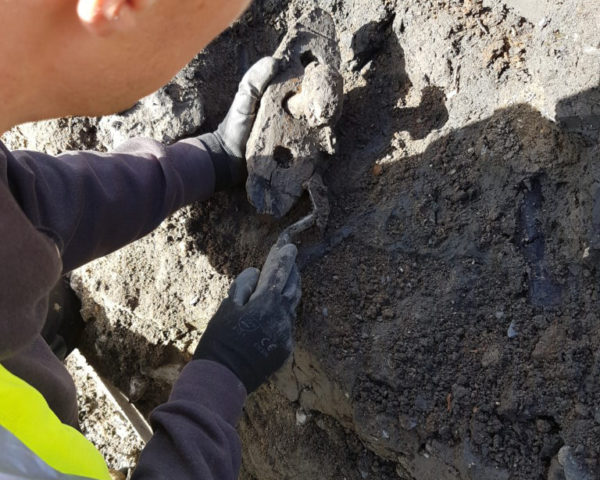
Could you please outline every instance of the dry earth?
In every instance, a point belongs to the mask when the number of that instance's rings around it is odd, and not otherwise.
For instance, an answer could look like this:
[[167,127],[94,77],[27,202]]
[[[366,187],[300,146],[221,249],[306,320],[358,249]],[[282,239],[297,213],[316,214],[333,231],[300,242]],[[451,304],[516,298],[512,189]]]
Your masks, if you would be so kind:
[[[308,232],[298,242],[304,294],[296,329],[296,355],[278,378],[249,397],[239,429],[244,445],[242,479],[412,479],[586,480],[600,477],[600,332],[598,296],[600,273],[600,8],[596,0],[536,1],[420,0],[280,1],[262,0],[192,62],[169,86],[121,115],[99,119],[70,119],[20,127],[4,138],[10,146],[56,151],[72,148],[108,149],[129,135],[144,134],[166,141],[213,129],[225,112],[242,74],[255,60],[274,51],[286,29],[315,4],[334,15],[342,56],[344,111],[337,128],[339,152],[328,160],[325,174],[332,210],[326,233]],[[82,298],[88,325],[82,351],[89,362],[146,414],[163,399],[234,276],[246,266],[260,265],[279,232],[310,208],[306,198],[281,222],[255,214],[241,190],[180,211],[144,240],[74,272],[71,282]],[[87,371],[70,362],[82,392],[82,424],[115,468],[134,464],[140,444],[109,440],[115,429],[91,427],[90,418],[111,423],[118,413],[86,392]]]

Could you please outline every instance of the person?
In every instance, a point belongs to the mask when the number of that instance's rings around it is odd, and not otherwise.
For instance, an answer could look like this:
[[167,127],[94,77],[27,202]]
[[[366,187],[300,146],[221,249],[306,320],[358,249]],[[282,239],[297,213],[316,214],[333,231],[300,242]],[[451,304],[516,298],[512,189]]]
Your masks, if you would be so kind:
[[[78,432],[75,388],[70,375],[41,336],[48,305],[48,295],[62,274],[144,236],[180,207],[241,183],[246,175],[244,151],[261,94],[277,70],[277,62],[268,56],[254,65],[244,76],[229,113],[215,132],[165,146],[148,139],[133,139],[111,153],[68,152],[55,157],[28,151],[9,151],[0,143],[0,363],[0,479],[109,479],[109,472],[99,452]],[[7,0],[0,14],[0,24],[4,40],[0,45],[0,58],[4,65],[0,86],[0,133],[22,122],[69,115],[99,115],[122,110],[163,84],[248,6],[245,0]],[[133,478],[206,479],[236,479],[241,463],[241,444],[235,428],[246,397],[283,364],[292,351],[292,324],[301,293],[295,245],[283,240],[272,248],[261,271],[249,268],[240,274],[203,334],[190,363],[183,370],[167,402],[150,415],[154,435],[140,456]]]

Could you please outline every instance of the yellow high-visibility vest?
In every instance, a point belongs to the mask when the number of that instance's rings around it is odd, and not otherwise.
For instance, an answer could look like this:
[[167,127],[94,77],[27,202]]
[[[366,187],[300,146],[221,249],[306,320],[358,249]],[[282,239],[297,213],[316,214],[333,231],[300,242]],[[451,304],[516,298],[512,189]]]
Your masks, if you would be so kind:
[[[110,475],[103,457],[97,450],[82,434],[72,427],[62,423],[49,407],[43,396],[34,388],[21,379],[12,374],[0,364],[0,425],[49,467],[63,476],[55,477],[49,476],[46,478],[64,478],[75,477],[99,480],[110,480]],[[26,450],[16,448],[15,451],[21,452]],[[1,437],[11,439],[9,435]],[[4,458],[4,462],[11,460]],[[19,459],[14,459],[17,464]],[[0,444],[0,450],[4,446]]]

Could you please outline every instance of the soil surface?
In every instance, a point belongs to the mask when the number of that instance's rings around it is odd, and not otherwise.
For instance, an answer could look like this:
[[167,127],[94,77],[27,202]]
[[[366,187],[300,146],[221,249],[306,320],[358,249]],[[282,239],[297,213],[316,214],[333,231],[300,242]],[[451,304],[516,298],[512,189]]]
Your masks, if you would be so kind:
[[[339,152],[323,161],[332,214],[324,234],[311,229],[297,240],[304,296],[295,329],[296,354],[276,378],[249,398],[239,428],[245,450],[241,479],[399,479],[586,480],[600,477],[600,325],[599,321],[600,239],[600,13],[593,0],[551,2],[417,0],[261,1],[195,59],[160,95],[118,118],[66,120],[22,127],[5,138],[12,147],[45,148],[54,137],[53,148],[111,148],[113,138],[141,132],[167,141],[214,128],[226,112],[242,74],[258,58],[273,53],[288,27],[314,4],[333,14],[342,57],[344,109],[336,130]],[[164,398],[234,276],[247,266],[260,266],[270,246],[284,228],[311,208],[306,197],[281,221],[256,214],[242,189],[180,211],[149,237],[73,273],[72,282],[83,301],[87,327],[82,353],[103,376],[118,386],[145,415]],[[180,122],[174,126],[144,127],[144,107],[152,104]],[[89,435],[111,457],[111,442],[90,428]],[[100,418],[89,397],[85,395],[85,414]],[[188,99],[198,94],[202,105]]]

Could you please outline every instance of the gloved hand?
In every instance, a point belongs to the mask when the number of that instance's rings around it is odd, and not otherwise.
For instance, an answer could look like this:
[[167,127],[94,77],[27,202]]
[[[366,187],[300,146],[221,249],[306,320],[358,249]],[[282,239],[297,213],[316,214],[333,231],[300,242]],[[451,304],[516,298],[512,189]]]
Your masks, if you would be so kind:
[[217,181],[215,191],[240,184],[245,180],[247,173],[245,157],[246,145],[251,132],[261,96],[278,69],[278,61],[271,57],[264,57],[256,63],[249,69],[240,82],[236,96],[225,118],[215,132],[206,134],[199,137],[208,149],[214,164]]
[[293,348],[292,325],[301,296],[300,275],[295,261],[297,250],[293,244],[278,244],[272,248],[263,267],[262,272],[254,268],[250,268],[242,272],[233,283],[226,298],[208,325],[194,354],[194,359],[203,359],[215,361],[229,368],[244,384],[248,393],[253,391],[282,366],[291,353]]

